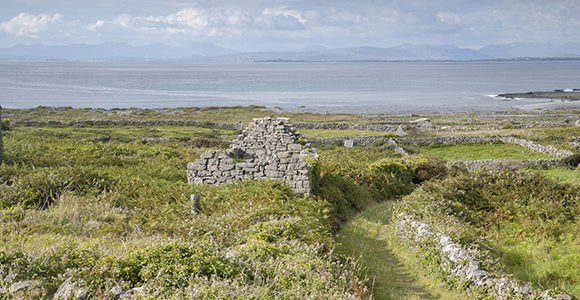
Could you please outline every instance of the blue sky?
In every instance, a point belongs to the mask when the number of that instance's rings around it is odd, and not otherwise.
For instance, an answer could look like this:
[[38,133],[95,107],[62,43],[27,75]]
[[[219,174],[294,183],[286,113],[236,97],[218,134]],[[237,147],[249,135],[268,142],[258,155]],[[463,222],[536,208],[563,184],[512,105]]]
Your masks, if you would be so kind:
[[0,47],[9,47],[16,44],[51,44],[125,42],[135,45],[158,43],[184,45],[193,42],[207,42],[240,50],[277,50],[304,47],[310,45],[322,45],[330,47],[343,47],[363,45],[385,47],[407,43],[422,44],[451,44],[476,48],[484,45],[517,42],[548,42],[555,43],[580,42],[580,0],[492,0],[470,1],[414,0],[372,1],[332,0],[311,1],[299,0],[243,1],[225,0],[203,1],[169,0],[2,0],[0,4]]

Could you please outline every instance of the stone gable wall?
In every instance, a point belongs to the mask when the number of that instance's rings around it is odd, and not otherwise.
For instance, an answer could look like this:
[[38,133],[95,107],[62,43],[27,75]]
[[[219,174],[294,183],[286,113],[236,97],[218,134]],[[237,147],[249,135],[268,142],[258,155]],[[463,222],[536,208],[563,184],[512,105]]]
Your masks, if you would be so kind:
[[302,159],[316,154],[305,149],[299,142],[300,136],[288,118],[264,118],[253,120],[231,145],[229,151],[223,150],[216,150],[203,153],[199,159],[192,163],[188,164],[188,182],[198,184],[218,184],[230,182],[235,180],[262,179],[268,178],[276,180],[284,180],[297,193],[310,194],[309,166]]

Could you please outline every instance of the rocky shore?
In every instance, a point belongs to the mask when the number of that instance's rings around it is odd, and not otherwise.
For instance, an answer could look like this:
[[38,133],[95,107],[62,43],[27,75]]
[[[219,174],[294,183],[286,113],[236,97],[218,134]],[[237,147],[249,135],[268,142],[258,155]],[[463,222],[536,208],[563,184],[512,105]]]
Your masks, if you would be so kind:
[[499,94],[498,97],[513,99],[524,98],[530,98],[553,99],[557,99],[575,101],[580,100],[580,91],[568,92],[564,92],[555,91],[551,92],[538,92],[516,93],[511,93]]

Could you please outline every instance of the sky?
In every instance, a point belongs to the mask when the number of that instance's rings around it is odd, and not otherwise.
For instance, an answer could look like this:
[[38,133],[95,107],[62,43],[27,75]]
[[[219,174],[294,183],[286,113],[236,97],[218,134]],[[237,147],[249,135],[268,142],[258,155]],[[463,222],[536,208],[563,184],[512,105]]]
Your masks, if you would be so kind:
[[548,42],[553,43],[580,42],[580,0],[391,0],[284,0],[216,0],[210,1],[166,0],[0,0],[0,47],[10,47],[17,44],[35,44],[62,45],[76,43],[96,44],[106,42],[124,42],[134,45],[157,43],[182,46],[192,43],[208,43],[243,51],[297,49],[313,45],[332,47],[370,46],[387,47],[405,44],[453,45],[476,48],[490,44],[502,44],[516,42]]

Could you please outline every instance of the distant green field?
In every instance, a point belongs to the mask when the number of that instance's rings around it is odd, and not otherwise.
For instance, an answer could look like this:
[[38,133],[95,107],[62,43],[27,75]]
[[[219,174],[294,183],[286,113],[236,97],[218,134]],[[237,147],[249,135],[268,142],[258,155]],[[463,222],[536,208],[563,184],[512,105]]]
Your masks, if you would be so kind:
[[300,133],[304,136],[309,137],[342,137],[349,136],[353,137],[364,136],[396,136],[396,134],[392,132],[385,132],[362,130],[337,130],[315,129],[299,129]]
[[532,151],[517,145],[501,143],[464,143],[466,144],[450,145],[440,145],[422,146],[418,149],[423,153],[429,154],[442,159],[450,161],[455,160],[470,160],[493,159],[504,159],[525,160],[530,159],[553,158],[549,155]]
[[113,139],[149,139],[160,138],[164,139],[197,138],[212,138],[227,141],[231,140],[237,136],[237,131],[232,129],[218,128],[208,128],[197,126],[178,126],[174,125],[168,126],[138,125],[115,126],[105,125],[94,125],[83,127],[66,127],[54,126],[32,127],[19,127],[18,131],[35,136],[54,136],[64,138],[95,138],[107,136]]
[[564,167],[558,167],[556,168],[547,169],[543,170],[540,170],[541,173],[548,177],[558,181],[579,185],[580,185],[580,167],[575,169],[568,168]]

